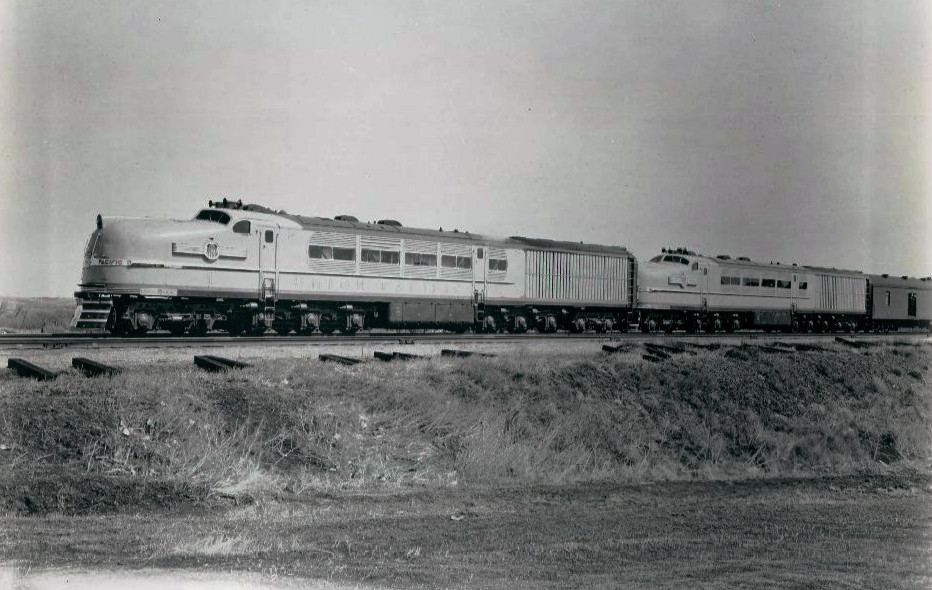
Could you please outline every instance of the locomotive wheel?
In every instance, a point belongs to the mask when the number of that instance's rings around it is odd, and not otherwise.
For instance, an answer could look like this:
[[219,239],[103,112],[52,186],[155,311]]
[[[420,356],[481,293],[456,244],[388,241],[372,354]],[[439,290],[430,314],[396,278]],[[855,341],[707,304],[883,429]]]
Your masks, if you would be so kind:
[[202,337],[207,335],[208,329],[206,320],[200,319],[202,320],[197,320],[191,330],[191,335],[197,337]]
[[119,320],[114,327],[112,332],[116,335],[122,337],[126,337],[130,336],[133,330],[131,322],[127,320]]

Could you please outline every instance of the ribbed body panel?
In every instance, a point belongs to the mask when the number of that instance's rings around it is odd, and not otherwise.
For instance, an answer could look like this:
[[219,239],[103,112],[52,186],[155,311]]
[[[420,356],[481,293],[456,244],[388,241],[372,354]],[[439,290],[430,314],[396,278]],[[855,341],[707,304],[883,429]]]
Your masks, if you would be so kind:
[[525,250],[525,294],[529,299],[558,301],[567,300],[599,303],[610,302],[623,305],[628,303],[629,291],[627,283],[629,262],[627,258],[603,255]]

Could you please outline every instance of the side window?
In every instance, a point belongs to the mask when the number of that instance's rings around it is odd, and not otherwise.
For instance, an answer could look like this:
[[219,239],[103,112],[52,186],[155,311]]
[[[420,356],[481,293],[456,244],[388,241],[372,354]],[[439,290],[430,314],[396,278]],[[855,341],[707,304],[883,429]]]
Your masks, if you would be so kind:
[[503,259],[497,259],[489,258],[489,269],[493,271],[507,271],[507,260]]
[[387,264],[397,265],[400,264],[400,253],[396,251],[392,251],[363,248],[361,254],[361,259],[363,262]]
[[891,292],[886,290],[885,295],[885,305],[890,307],[891,303]]
[[731,278],[723,275],[721,278],[721,285],[729,285],[731,284],[730,281]]
[[799,283],[799,290],[807,290],[807,282],[805,281],[803,281]]
[[240,220],[233,225],[232,230],[234,233],[243,234],[251,234],[251,225],[250,221],[246,220]]
[[264,236],[265,242],[268,243],[273,243],[274,241],[274,234],[273,230],[266,230]]
[[351,261],[355,261],[356,257],[356,252],[355,248],[347,248],[333,247],[333,260]]
[[770,279],[764,278],[761,283],[761,287],[766,288],[775,288],[776,283],[775,279]]
[[908,306],[907,315],[914,318],[917,314],[917,293],[908,293]]
[[699,267],[698,262],[694,262],[692,265],[692,270],[698,270]]
[[322,259],[329,260],[333,259],[333,250],[330,246],[326,246],[310,245],[308,252],[309,258],[316,259]]
[[777,280],[777,287],[781,289],[790,289],[791,287],[791,282],[787,280]]
[[743,281],[743,285],[747,287],[756,287],[760,286],[760,281],[758,278],[750,277],[744,277]]
[[471,257],[443,255],[441,259],[441,266],[445,268],[453,268],[468,269],[472,268],[472,261]]

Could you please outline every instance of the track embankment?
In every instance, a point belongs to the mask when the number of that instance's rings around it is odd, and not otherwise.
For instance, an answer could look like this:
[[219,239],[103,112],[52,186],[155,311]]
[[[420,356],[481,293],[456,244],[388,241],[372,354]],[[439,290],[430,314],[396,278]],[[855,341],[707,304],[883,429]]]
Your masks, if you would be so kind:
[[4,373],[0,378],[0,508],[15,513],[80,513],[203,506],[248,501],[261,497],[298,498],[323,492],[508,485],[734,479],[843,474],[894,468],[927,469],[932,459],[932,346],[909,343],[879,343],[859,348],[834,343],[793,347],[767,345],[654,347],[629,343],[613,354],[507,353],[495,358],[450,358],[345,366],[298,359],[271,359],[246,369],[214,374],[200,372],[187,362],[141,365],[114,376],[89,379],[68,371],[53,382],[32,382]]

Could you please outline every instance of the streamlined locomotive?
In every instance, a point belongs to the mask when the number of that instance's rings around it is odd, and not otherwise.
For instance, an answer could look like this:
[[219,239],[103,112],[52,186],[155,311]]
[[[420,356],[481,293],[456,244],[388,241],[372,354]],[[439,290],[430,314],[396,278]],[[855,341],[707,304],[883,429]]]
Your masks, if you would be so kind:
[[154,329],[201,335],[218,328],[233,334],[260,334],[270,328],[279,333],[353,333],[364,328],[430,328],[495,332],[617,330],[710,332],[755,329],[792,331],[852,331],[928,327],[932,318],[932,281],[794,264],[760,263],[741,257],[707,256],[683,249],[668,250],[641,263],[624,247],[519,237],[493,238],[467,232],[410,228],[390,219],[368,224],[348,215],[329,218],[301,216],[225,199],[210,203],[190,220],[164,220],[99,217],[86,248],[74,324],[81,328],[99,328],[120,334],[141,334]]

